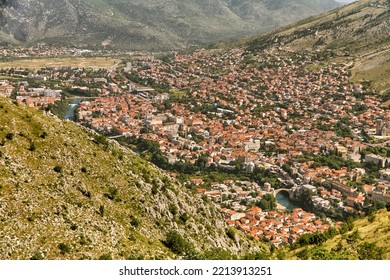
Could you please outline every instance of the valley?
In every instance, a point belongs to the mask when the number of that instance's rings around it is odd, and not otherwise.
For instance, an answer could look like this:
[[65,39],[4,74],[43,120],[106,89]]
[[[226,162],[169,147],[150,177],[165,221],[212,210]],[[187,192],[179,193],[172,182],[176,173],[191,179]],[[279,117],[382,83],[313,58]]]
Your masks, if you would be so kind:
[[[388,259],[390,192],[390,129],[388,56],[389,41],[378,32],[383,27],[389,8],[384,0],[364,0],[277,30],[220,47],[213,45],[174,51],[135,51],[38,44],[31,47],[3,45],[0,49],[0,110],[0,191],[4,249],[0,250],[0,258],[21,259],[35,258],[58,259],[311,259]],[[47,237],[33,234],[41,227],[51,234]],[[362,20],[368,31],[358,28]],[[108,231],[112,236],[111,240],[104,237]],[[103,0],[98,4],[106,8]]]

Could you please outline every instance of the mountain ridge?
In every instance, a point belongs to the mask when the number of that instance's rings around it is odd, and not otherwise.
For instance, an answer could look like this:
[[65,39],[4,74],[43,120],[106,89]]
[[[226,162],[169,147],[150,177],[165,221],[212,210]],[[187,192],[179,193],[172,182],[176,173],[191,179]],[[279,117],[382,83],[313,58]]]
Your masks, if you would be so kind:
[[4,41],[11,43],[25,43],[44,42],[56,44],[60,43],[87,46],[138,49],[175,49],[194,44],[202,43],[256,33],[274,28],[292,22],[310,15],[316,14],[339,6],[335,1],[280,0],[276,1],[262,0],[241,1],[229,0],[220,0],[216,1],[206,0],[181,1],[171,0],[162,2],[153,0],[143,1],[129,1],[117,0],[113,1],[97,0],[77,1],[79,0],[59,1],[54,2],[46,0],[38,2],[34,0],[21,1],[17,0],[3,0],[0,15],[0,31]]

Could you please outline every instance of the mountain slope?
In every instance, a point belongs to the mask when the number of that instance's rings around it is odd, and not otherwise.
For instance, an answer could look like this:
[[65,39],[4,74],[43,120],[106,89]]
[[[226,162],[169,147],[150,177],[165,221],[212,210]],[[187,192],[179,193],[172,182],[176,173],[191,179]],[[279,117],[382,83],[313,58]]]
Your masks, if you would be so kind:
[[321,245],[310,245],[289,251],[286,250],[286,259],[315,259],[319,260],[330,259],[336,260],[339,259],[359,260],[357,259],[373,260],[377,259],[390,260],[390,213],[384,209],[372,214],[366,218],[356,220],[353,224],[353,229],[341,235],[337,235],[333,238],[328,240]]
[[276,1],[264,0],[239,1],[231,0],[189,0],[185,1],[173,0],[160,1],[152,0],[112,0],[88,0],[84,1],[76,0],[59,1],[13,0],[2,0],[0,8],[0,32],[3,41],[14,42],[34,42],[41,41],[56,43],[96,46],[107,45],[135,49],[172,49],[195,43],[212,41],[271,29],[338,6],[336,2],[332,0],[319,1],[297,0],[280,0]]
[[280,46],[287,45],[294,48],[343,48],[352,51],[375,47],[379,44],[387,43],[390,35],[390,26],[389,22],[390,18],[389,3],[387,0],[362,0],[352,4],[321,15],[309,18],[288,27],[261,37],[250,43],[255,48],[261,48],[273,42]]
[[380,92],[384,92],[390,88],[389,75],[390,66],[388,62],[390,55],[390,2],[386,0],[361,0],[333,11],[309,18],[297,23],[273,32],[251,39],[246,43],[249,50],[258,51],[270,48],[276,48],[281,47],[293,50],[303,49],[319,51],[327,50],[332,53],[332,56],[350,65],[353,74],[352,81],[361,82],[365,81],[371,83],[373,89]]
[[[48,259],[94,259],[103,258],[126,259],[157,259],[176,258],[188,253],[190,247],[199,255],[210,250],[225,249],[233,253],[245,252],[245,240],[242,246],[226,236],[225,222],[217,209],[208,202],[190,195],[181,185],[165,174],[126,149],[70,122],[66,122],[47,116],[40,112],[17,106],[6,100],[0,98],[0,259],[27,259],[41,257]],[[169,240],[171,234],[186,246],[184,251],[171,250],[162,242]]]

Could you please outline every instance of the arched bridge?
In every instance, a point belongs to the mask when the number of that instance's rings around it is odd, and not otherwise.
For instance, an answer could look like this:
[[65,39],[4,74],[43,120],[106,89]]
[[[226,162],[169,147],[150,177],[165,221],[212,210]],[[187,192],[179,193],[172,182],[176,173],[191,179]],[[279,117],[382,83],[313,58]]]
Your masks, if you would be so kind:
[[66,98],[69,100],[73,100],[78,99],[84,100],[91,99],[96,99],[99,97],[95,96],[71,96]]
[[274,196],[276,196],[279,192],[284,191],[288,192],[289,193],[290,193],[290,189],[282,188],[280,189],[278,189],[274,190]]

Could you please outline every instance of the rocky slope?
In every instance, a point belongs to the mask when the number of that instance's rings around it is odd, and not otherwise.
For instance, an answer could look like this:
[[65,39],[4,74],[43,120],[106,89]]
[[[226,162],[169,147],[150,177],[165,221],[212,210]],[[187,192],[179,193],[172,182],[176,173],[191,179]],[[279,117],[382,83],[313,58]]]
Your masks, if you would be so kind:
[[169,0],[162,1],[150,0],[89,0],[83,1],[77,0],[43,1],[31,0],[1,0],[0,5],[0,30],[1,40],[14,43],[37,42],[41,41],[57,44],[73,44],[81,46],[107,46],[134,49],[172,49],[196,43],[207,42],[268,30],[339,6],[334,0],[253,0],[247,1],[225,0],[193,0],[189,1]]
[[188,257],[188,252],[173,247],[166,243],[172,233],[188,248],[192,248],[198,256],[207,251],[223,249],[239,254],[245,251],[245,241],[241,244],[227,237],[225,223],[218,210],[209,202],[194,197],[182,186],[165,173],[141,159],[130,151],[91,132],[70,122],[63,121],[34,110],[14,105],[9,101],[0,98],[0,259],[27,259],[34,258],[57,259],[94,259],[103,258],[126,259],[159,259]]

